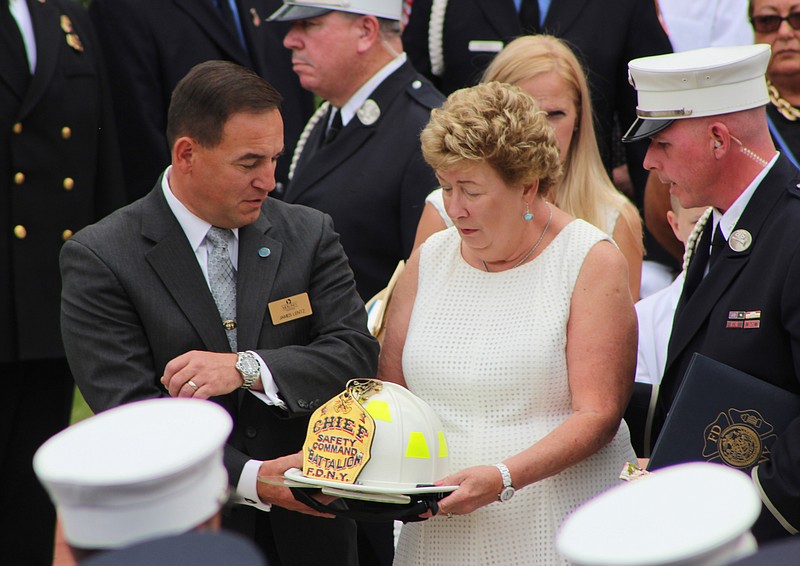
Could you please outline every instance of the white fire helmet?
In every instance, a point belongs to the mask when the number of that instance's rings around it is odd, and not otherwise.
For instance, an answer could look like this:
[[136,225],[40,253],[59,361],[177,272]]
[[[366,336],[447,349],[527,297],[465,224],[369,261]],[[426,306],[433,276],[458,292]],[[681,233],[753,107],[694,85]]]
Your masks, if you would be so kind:
[[442,425],[438,417],[427,403],[402,386],[384,381],[382,389],[361,404],[372,417],[376,423],[375,439],[372,445],[370,459],[356,481],[365,487],[407,491],[431,485],[449,473],[449,455]]
[[407,389],[397,384],[371,379],[349,381],[347,390],[321,407],[312,415],[303,451],[304,468],[288,475],[289,479],[324,487],[381,494],[410,494],[442,491],[442,486],[435,487],[433,483],[449,473],[449,458],[447,444],[440,420],[428,404]]
[[[440,420],[428,404],[405,388],[396,384],[372,379],[358,379],[349,381],[344,392],[317,409],[311,418],[303,450],[303,469],[290,469],[284,475],[297,499],[317,510],[364,521],[389,520],[418,521],[428,512],[438,513],[438,501],[458,486],[436,486],[435,482],[450,473],[448,449]],[[339,497],[332,504],[321,504],[307,492],[308,488],[319,488],[322,493]]]

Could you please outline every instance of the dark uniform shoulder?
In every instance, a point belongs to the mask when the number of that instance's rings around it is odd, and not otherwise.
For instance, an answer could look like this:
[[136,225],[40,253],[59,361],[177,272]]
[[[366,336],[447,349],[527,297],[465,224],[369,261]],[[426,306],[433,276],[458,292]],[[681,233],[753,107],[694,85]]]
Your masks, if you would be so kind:
[[431,83],[427,79],[419,74],[415,79],[410,82],[406,88],[406,92],[410,96],[419,104],[429,109],[437,108],[444,102],[445,98],[443,94]]
[[788,189],[789,194],[794,197],[799,198],[800,198],[800,183],[795,183],[797,184],[790,185]]

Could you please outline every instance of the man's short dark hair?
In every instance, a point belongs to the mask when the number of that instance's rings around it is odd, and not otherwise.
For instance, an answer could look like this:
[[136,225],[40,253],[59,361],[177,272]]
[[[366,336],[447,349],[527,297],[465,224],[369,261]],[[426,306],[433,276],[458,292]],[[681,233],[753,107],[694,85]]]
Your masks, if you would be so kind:
[[221,141],[224,126],[231,115],[239,113],[261,113],[280,108],[282,97],[269,83],[249,69],[228,61],[208,61],[194,66],[178,84],[173,91],[168,112],[167,138],[171,148],[180,136],[190,136],[204,147],[214,147]]

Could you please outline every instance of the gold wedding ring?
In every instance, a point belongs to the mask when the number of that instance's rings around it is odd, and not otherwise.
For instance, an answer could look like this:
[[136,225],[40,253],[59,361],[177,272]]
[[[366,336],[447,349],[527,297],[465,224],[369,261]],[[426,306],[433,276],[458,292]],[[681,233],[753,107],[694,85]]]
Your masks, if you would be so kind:
[[195,391],[197,391],[198,387],[192,380],[188,380],[186,383]]

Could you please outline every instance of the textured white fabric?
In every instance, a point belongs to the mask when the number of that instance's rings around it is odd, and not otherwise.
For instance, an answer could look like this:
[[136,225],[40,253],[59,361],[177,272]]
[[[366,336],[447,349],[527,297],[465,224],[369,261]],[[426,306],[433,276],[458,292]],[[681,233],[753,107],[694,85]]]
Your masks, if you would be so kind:
[[[432,235],[421,249],[419,285],[403,355],[403,370],[408,387],[432,406],[443,422],[453,471],[475,465],[492,465],[529,447],[558,426],[571,414],[571,398],[568,385],[565,349],[567,324],[573,287],[587,252],[606,235],[584,221],[576,220],[565,227],[538,257],[521,267],[493,274],[470,267],[460,255],[460,239],[454,228]],[[554,547],[555,530],[568,512],[597,493],[619,482],[618,475],[625,462],[635,458],[624,422],[613,441],[590,458],[553,477],[521,489],[510,502],[490,504],[470,514],[449,519],[440,516],[424,522],[404,525],[394,563],[400,565],[474,565],[555,564],[562,562]]]

